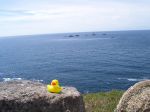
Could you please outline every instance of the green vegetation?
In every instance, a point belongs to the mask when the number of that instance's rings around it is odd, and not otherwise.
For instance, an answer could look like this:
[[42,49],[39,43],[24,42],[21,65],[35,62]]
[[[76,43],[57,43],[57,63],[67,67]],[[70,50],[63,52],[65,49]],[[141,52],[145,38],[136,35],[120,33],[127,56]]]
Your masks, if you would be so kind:
[[102,92],[96,93],[84,94],[83,96],[85,104],[86,112],[113,112],[117,105],[124,91],[112,90],[114,91],[108,92]]

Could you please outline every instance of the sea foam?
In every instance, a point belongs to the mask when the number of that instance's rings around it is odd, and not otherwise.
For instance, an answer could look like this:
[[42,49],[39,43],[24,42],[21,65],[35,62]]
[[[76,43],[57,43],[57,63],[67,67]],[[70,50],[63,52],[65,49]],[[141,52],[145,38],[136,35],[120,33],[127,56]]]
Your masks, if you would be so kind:
[[4,83],[5,82],[7,81],[18,80],[22,80],[22,78],[3,78]]
[[133,82],[143,81],[146,80],[150,80],[147,78],[143,78],[139,79],[135,78],[116,78],[119,80],[125,80]]

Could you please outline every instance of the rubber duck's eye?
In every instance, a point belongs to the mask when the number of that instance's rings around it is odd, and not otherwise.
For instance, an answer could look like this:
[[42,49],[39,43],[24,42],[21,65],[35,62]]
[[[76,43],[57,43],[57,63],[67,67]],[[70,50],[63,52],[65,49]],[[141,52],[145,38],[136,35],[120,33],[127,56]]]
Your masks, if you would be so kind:
[[56,85],[56,83],[54,82],[52,82],[51,85]]

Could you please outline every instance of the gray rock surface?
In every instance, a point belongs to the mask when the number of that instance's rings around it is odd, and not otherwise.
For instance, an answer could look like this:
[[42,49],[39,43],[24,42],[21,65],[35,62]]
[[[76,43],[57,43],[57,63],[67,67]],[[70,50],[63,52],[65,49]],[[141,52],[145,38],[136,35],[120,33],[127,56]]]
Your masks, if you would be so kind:
[[116,108],[115,112],[150,112],[150,80],[146,80],[148,81],[143,81],[135,84],[135,85],[130,87],[123,95],[119,102],[118,106],[117,104],[117,110]]
[[22,81],[16,81],[0,82],[0,112],[85,112],[84,104],[83,99],[80,93],[73,87],[63,87],[62,93],[58,94],[52,93],[47,92],[47,90],[46,85],[42,84],[43,83],[29,81],[25,80],[20,80]]

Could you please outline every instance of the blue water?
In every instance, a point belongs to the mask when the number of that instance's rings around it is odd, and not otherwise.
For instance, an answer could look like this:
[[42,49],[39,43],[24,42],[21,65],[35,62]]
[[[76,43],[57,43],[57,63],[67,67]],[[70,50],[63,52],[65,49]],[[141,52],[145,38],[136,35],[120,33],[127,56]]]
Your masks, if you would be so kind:
[[61,85],[66,86],[74,86],[78,88],[82,93],[102,91],[108,91],[114,89],[126,89],[135,83],[142,80],[150,79],[150,31],[122,31],[118,32],[99,32],[91,33],[93,32],[85,33],[61,34],[45,35],[23,36],[18,37],[0,38],[0,81],[15,80],[25,79],[34,80],[38,80],[42,82],[47,84],[53,79],[59,79]]

